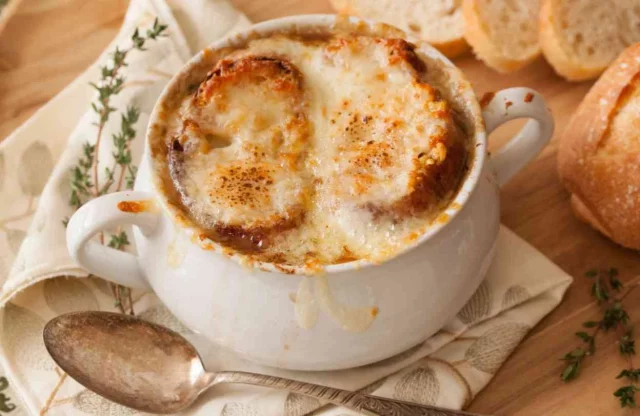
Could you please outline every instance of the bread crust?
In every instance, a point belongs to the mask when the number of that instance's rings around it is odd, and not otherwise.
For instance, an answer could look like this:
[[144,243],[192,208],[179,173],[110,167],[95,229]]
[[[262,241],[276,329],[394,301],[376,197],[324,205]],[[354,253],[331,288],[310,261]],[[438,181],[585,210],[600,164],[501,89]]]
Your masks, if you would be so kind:
[[539,19],[539,40],[544,56],[554,69],[557,74],[570,81],[582,81],[596,78],[599,75],[607,68],[605,67],[588,67],[581,63],[563,47],[562,34],[558,32],[555,22],[555,18],[554,9],[559,0],[543,0]]
[[463,5],[463,13],[465,24],[465,37],[467,41],[471,46],[475,55],[489,66],[499,72],[504,73],[513,72],[531,63],[540,56],[540,49],[535,53],[523,59],[514,59],[504,56],[496,46],[489,34],[478,10],[478,4],[477,0],[464,0]]
[[640,42],[626,49],[605,72],[588,93],[572,117],[561,138],[558,160],[558,167],[562,182],[572,195],[571,202],[574,211],[579,218],[585,221],[619,244],[634,249],[640,249],[640,174],[640,151],[621,149],[616,152],[609,148],[606,155],[601,153],[610,131],[610,127],[618,112],[622,108],[629,93],[640,78]]
[[464,38],[458,38],[442,43],[433,42],[426,39],[425,40],[437,49],[448,58],[454,58],[459,56],[465,53],[471,48]]
[[[437,42],[420,35],[415,35],[418,37],[429,43],[448,58],[454,58],[465,53],[470,49],[469,45],[463,36],[456,38],[452,38],[444,42]],[[332,7],[340,14],[356,16],[360,15],[359,11],[355,8],[350,0],[330,0]],[[368,16],[360,16],[364,18]]]

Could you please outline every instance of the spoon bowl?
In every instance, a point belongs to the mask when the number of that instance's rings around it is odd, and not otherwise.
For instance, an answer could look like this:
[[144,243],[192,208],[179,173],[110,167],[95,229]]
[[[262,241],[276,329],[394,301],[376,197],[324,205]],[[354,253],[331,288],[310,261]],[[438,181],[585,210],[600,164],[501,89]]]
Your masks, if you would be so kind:
[[56,363],[71,377],[100,395],[119,404],[152,413],[174,413],[188,406],[195,400],[206,383],[206,373],[196,349],[185,339],[169,329],[122,314],[99,312],[81,312],[63,315],[50,321],[45,327],[43,334],[46,348]]
[[164,327],[127,315],[107,312],[89,311],[62,315],[48,322],[43,333],[45,346],[56,363],[71,377],[92,391],[119,404],[144,412],[161,414],[178,412],[190,406],[202,392],[214,385],[224,383],[240,383],[287,390],[316,398],[323,402],[327,402],[346,407],[368,415],[391,416],[436,416],[473,415],[469,413],[416,404],[362,394],[273,376],[241,372],[206,372],[195,348],[182,336]]

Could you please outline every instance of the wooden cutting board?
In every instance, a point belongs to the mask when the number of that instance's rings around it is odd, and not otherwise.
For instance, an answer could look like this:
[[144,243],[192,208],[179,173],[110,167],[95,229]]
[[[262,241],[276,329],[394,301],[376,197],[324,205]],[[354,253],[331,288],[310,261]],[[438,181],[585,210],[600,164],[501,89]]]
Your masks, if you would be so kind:
[[[613,334],[601,338],[596,359],[587,360],[581,378],[567,385],[561,382],[559,375],[563,367],[559,357],[579,344],[574,334],[583,322],[597,317],[598,309],[589,297],[589,282],[582,276],[587,269],[618,267],[624,282],[640,281],[640,254],[618,247],[575,219],[570,212],[567,194],[559,183],[556,167],[557,132],[556,137],[537,159],[505,186],[501,194],[503,222],[577,279],[562,304],[535,328],[502,368],[488,387],[473,402],[469,410],[485,413],[508,415],[610,415],[623,414],[612,392],[622,384],[614,378],[625,365],[618,355]],[[0,37],[0,139],[5,137],[91,64],[117,32],[127,6],[127,0],[24,0]],[[591,83],[568,83],[559,78],[542,59],[515,74],[503,75],[496,73],[469,55],[455,61],[471,80],[478,94],[514,86],[527,86],[542,92],[554,114],[558,133],[563,130],[571,114],[590,87]],[[310,13],[330,13],[332,9],[327,0],[231,0],[254,22],[287,15]],[[636,323],[640,318],[640,292],[628,300],[629,311]],[[517,122],[495,133],[490,140],[497,146],[517,128]]]

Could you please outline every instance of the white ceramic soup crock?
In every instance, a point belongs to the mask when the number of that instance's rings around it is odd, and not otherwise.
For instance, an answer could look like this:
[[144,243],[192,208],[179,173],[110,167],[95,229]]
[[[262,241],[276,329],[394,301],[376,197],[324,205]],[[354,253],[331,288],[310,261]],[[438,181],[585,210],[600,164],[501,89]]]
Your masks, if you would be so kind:
[[[397,256],[381,264],[373,265],[360,261],[328,266],[324,274],[312,277],[251,268],[222,253],[218,246],[210,241],[208,250],[193,241],[195,231],[175,220],[163,194],[159,192],[148,143],[134,191],[111,194],[91,201],[75,213],[67,227],[68,247],[73,258],[91,273],[127,286],[152,289],[173,313],[188,326],[222,347],[231,349],[249,360],[276,367],[304,370],[328,370],[359,366],[386,358],[410,348],[436,332],[455,316],[479,285],[491,261],[499,227],[499,187],[539,153],[553,134],[553,120],[541,96],[527,88],[514,88],[498,92],[482,111],[469,84],[451,62],[431,47],[408,37],[416,44],[419,55],[439,60],[458,78],[458,90],[476,118],[475,149],[467,176],[454,200],[444,212],[446,221],[436,221],[413,245]],[[228,47],[244,37],[302,28],[332,28],[337,19],[332,14],[288,17],[261,23],[242,34],[214,43],[209,50]],[[125,224],[133,224],[137,256],[100,245],[94,240],[96,234]],[[488,134],[503,123],[516,118],[531,118],[522,130],[488,160],[485,127]],[[145,201],[146,209],[136,213],[122,211],[122,201]],[[177,86],[175,77],[167,86],[159,103]],[[183,70],[203,58],[201,52]],[[159,108],[157,104],[150,121],[152,126]]]

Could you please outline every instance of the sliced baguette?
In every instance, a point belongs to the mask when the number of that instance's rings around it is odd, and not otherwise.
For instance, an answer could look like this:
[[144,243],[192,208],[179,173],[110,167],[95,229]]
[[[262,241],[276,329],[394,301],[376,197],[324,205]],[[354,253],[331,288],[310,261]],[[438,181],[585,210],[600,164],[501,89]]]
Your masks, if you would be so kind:
[[465,22],[465,38],[472,48],[475,55],[489,66],[500,72],[511,72],[519,69],[535,60],[541,53],[538,40],[538,26],[539,0],[463,0],[463,14]]
[[545,57],[559,74],[569,80],[578,81],[597,78],[624,48],[640,40],[640,0],[543,0],[540,16],[540,41]]
[[463,37],[464,32],[461,5],[462,0],[331,0],[332,5],[339,13],[358,16],[369,19],[375,20],[395,26],[411,34],[428,42],[450,58],[460,55],[467,50],[468,46]]
[[637,123],[640,118],[640,43],[627,48],[593,86],[571,119],[561,139],[558,158],[560,176],[564,185],[571,193],[571,204],[576,215],[619,244],[634,249],[640,249],[640,130]]

